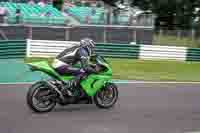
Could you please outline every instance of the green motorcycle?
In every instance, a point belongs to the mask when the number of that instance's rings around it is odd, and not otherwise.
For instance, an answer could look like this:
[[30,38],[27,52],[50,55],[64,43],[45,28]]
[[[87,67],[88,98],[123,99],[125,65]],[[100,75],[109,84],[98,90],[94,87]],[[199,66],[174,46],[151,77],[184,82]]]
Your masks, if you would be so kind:
[[75,77],[71,75],[61,75],[56,72],[48,61],[44,61],[28,63],[27,64],[30,68],[31,71],[40,71],[49,75],[50,79],[38,81],[31,86],[28,91],[27,96],[27,104],[33,111],[38,112],[49,112],[54,108],[57,103],[62,106],[72,104],[91,104],[95,103],[97,107],[106,109],[110,108],[114,106],[118,99],[118,89],[116,85],[112,81],[112,70],[109,64],[103,57],[99,55],[95,55],[92,59],[93,65],[91,66],[100,67],[98,73],[84,74],[86,75],[81,81],[77,88],[73,88],[72,91],[73,95],[69,95],[66,91],[67,86],[69,86],[71,82]]

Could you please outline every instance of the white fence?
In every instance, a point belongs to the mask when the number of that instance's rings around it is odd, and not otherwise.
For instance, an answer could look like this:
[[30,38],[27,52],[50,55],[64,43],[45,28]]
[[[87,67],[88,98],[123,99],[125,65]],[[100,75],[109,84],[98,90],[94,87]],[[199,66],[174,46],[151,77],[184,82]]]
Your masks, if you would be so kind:
[[[140,59],[163,60],[161,59],[174,60],[180,60],[185,61],[187,57],[187,47],[181,47],[167,46],[149,45],[140,45],[138,58]],[[78,42],[66,41],[57,41],[39,40],[27,40],[27,57],[54,57],[59,53],[65,49],[73,46],[78,44]],[[106,45],[105,46],[106,48]]]
[[65,41],[57,41],[41,40],[32,40],[28,39],[27,42],[27,47],[26,56],[29,57],[54,57],[59,53],[64,50],[64,49],[69,48],[77,44],[79,42]]
[[178,60],[185,60],[187,55],[187,48],[185,47],[180,47],[168,46],[146,45],[141,45],[140,49],[140,53],[139,58],[142,59],[161,59]]

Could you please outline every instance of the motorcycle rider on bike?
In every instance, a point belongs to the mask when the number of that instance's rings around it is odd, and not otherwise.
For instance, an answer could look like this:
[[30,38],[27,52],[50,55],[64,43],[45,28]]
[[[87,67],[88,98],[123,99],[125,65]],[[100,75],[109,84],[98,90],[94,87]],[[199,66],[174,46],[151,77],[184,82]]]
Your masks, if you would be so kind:
[[[80,81],[86,73],[94,73],[98,72],[89,64],[90,57],[94,54],[95,43],[92,39],[88,38],[84,38],[80,40],[79,46],[76,46],[69,49],[69,48],[66,49],[59,54],[57,56],[52,65],[57,72],[62,75],[69,74],[75,76],[75,79],[71,81],[70,85],[66,88],[64,89],[67,90],[68,94],[72,96],[72,93],[70,89],[76,88],[80,83]],[[73,65],[78,64],[76,63],[80,63],[81,67],[81,68],[74,67]]]

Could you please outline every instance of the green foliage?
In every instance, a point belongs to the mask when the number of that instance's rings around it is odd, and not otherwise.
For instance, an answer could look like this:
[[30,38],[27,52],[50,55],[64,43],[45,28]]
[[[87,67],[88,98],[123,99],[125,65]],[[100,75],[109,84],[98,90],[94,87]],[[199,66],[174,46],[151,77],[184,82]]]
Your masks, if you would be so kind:
[[82,6],[82,3],[80,1],[76,1],[75,4],[77,6]]
[[89,7],[91,7],[91,3],[90,2],[86,2],[84,5],[84,6]]
[[[146,10],[152,10],[157,16],[156,22],[156,26],[164,26],[172,29],[175,27],[177,27],[181,29],[188,29],[192,28],[194,20],[198,15],[199,17],[200,12],[195,12],[195,9],[200,7],[200,0],[132,0],[132,6],[139,6],[141,9]],[[161,23],[162,21],[162,25]]]
[[102,6],[101,3],[97,3],[96,7],[99,8],[103,7]]
[[61,11],[62,7],[63,3],[64,5],[64,0],[55,0],[57,1],[53,1],[53,6],[59,10]]

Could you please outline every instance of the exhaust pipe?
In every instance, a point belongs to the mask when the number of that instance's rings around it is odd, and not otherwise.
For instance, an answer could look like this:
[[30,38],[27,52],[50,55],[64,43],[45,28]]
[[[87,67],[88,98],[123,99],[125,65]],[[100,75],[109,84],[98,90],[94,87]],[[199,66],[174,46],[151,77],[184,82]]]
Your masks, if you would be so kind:
[[57,87],[58,86],[56,86],[52,83],[50,82],[52,81],[45,81],[45,82],[49,88],[50,88],[55,91],[59,94],[59,99],[60,97],[62,101],[65,101],[65,99],[62,93]]

